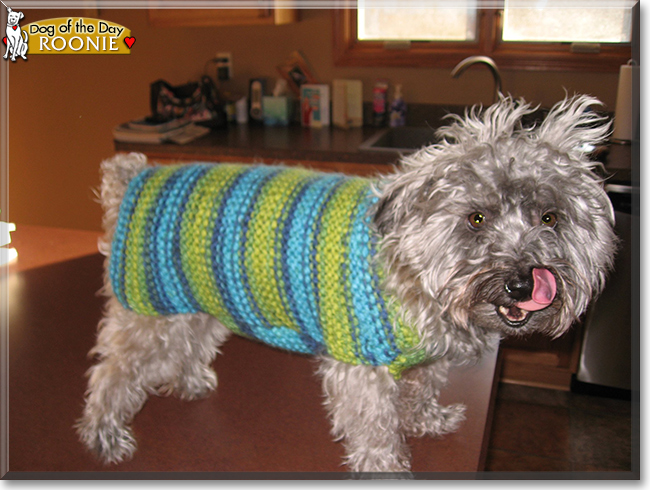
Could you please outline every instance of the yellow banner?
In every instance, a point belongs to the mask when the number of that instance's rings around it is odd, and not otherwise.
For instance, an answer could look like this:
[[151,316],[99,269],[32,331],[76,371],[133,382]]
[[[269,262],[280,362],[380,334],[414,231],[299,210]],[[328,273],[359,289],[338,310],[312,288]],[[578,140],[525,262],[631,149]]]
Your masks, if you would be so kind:
[[65,17],[39,21],[28,24],[21,29],[28,34],[28,55],[41,54],[130,54],[135,38],[131,36],[130,30],[118,24],[100,19],[72,17]]

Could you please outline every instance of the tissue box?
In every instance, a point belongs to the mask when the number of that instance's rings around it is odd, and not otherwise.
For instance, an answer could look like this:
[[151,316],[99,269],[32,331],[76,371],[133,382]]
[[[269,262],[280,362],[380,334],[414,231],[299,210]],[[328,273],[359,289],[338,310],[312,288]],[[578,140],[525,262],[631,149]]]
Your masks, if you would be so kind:
[[286,96],[264,96],[262,100],[264,124],[268,126],[285,126],[289,125],[291,114],[291,99]]

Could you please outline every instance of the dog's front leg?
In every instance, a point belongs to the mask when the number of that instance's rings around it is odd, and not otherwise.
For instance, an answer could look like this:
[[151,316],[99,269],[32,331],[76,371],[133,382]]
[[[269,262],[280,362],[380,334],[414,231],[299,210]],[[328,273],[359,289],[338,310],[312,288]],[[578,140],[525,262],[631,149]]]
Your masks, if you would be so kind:
[[18,53],[17,53],[21,58],[25,60],[27,59],[25,55],[27,51],[28,47],[28,45],[25,39],[21,34],[19,37],[19,46]]
[[409,436],[421,437],[425,435],[438,436],[457,431],[464,418],[465,407],[463,404],[441,405],[438,400],[441,388],[446,384],[449,366],[449,362],[444,359],[432,363],[428,365],[418,366],[406,371],[399,382],[400,392],[398,407],[400,421],[403,431]]
[[[11,58],[10,56],[11,61],[15,61],[16,59],[18,44],[18,42],[15,38],[11,43]],[[9,38],[6,40],[9,41]],[[9,42],[8,45],[9,47]]]
[[356,472],[402,472],[410,470],[410,452],[400,428],[396,402],[399,395],[398,384],[385,367],[346,364],[329,358],[323,358],[318,372],[322,376],[325,399],[325,404],[332,421],[332,432],[337,441],[341,439],[346,449],[346,462],[350,470]]

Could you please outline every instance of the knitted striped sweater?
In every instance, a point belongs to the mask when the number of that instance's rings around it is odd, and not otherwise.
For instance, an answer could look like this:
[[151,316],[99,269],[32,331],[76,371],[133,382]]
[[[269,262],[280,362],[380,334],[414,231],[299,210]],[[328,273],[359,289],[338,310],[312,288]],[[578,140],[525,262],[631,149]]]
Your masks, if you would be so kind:
[[416,347],[419,337],[402,321],[398,305],[380,289],[383,271],[375,262],[377,240],[370,227],[369,209],[377,201],[370,190],[371,180],[286,167],[196,164],[146,168],[131,181],[122,202],[112,244],[109,272],[114,293],[124,307],[144,315],[160,315],[203,312],[211,314],[235,333],[295,352],[327,355],[350,364],[385,365],[397,379],[406,368],[424,362],[424,352]]

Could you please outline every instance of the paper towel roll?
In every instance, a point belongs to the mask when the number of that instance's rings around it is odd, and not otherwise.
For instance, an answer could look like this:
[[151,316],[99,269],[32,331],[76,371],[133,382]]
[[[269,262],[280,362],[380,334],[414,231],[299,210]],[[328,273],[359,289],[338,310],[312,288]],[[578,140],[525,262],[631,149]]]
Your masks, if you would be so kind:
[[634,72],[640,67],[630,64],[620,66],[618,87],[615,112],[614,129],[612,137],[614,139],[630,141],[633,135],[633,106],[632,83]]

